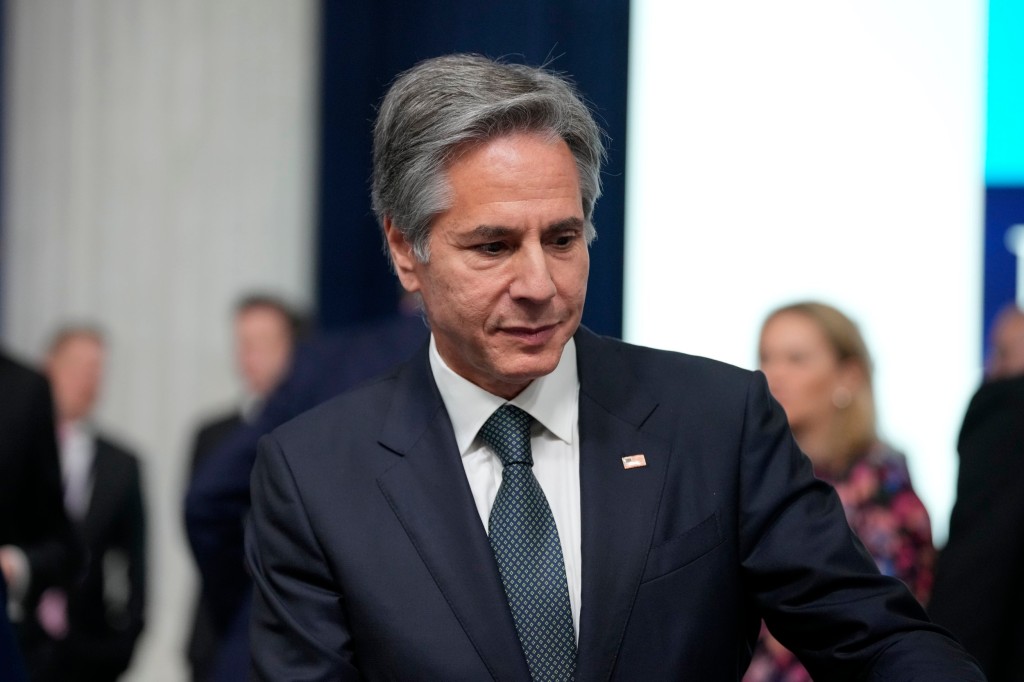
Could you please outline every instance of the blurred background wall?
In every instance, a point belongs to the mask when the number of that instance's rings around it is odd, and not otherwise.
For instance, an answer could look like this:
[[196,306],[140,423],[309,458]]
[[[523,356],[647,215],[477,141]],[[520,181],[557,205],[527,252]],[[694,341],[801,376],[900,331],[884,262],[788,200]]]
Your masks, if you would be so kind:
[[181,502],[192,428],[200,416],[237,397],[230,355],[230,309],[239,293],[251,287],[279,291],[302,304],[312,299],[318,3],[307,1],[255,0],[85,0],[8,0],[6,5],[3,178],[3,344],[25,358],[37,359],[56,325],[69,319],[99,321],[111,340],[106,388],[99,419],[142,455],[149,515],[150,591],[147,628],[134,665],[136,680],[184,680],[183,627],[191,612],[194,574],[183,536]]

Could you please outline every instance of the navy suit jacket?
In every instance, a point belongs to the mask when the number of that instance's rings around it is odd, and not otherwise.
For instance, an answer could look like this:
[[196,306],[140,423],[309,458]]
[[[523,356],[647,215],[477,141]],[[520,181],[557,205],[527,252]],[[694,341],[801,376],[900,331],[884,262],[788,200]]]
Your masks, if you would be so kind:
[[[789,433],[784,413],[770,397],[763,376],[704,359],[628,345],[581,330],[577,333],[582,534],[582,598],[576,678],[580,680],[739,679],[746,668],[762,615],[782,643],[798,653],[819,679],[982,680],[977,668],[945,632],[931,624],[901,582],[881,576],[847,527],[840,503],[829,486],[816,480]],[[484,527],[476,511],[449,420],[423,351],[392,374],[340,397],[279,428],[262,441],[254,473],[247,553],[256,588],[251,647],[260,679],[346,680],[357,679],[527,680],[529,675]],[[624,470],[621,457],[643,452],[647,466]]]
[[[78,677],[86,678],[89,671],[94,672],[92,679],[115,678],[128,667],[144,623],[146,584],[146,554],[145,513],[138,456],[99,435],[96,439],[92,494],[87,512],[79,528],[88,559],[82,581],[68,593],[69,635],[62,643],[68,658],[65,662]],[[113,579],[126,580],[126,600],[108,601],[106,583]],[[112,569],[118,571],[111,576],[108,571]],[[72,679],[70,673],[61,679]]]
[[196,458],[185,506],[188,536],[202,579],[202,595],[216,642],[210,665],[210,680],[237,680],[249,669],[247,629],[251,582],[245,568],[243,541],[244,520],[250,507],[249,483],[258,440],[264,434],[309,409],[409,358],[428,336],[427,328],[419,314],[394,316],[328,336],[319,337],[303,343],[297,349],[288,375],[268,399],[255,422],[242,425],[230,433],[207,454]]
[[1024,681],[1024,586],[1021,581],[1024,570],[1024,498],[1021,491],[1024,480],[1024,376],[984,383],[969,404],[958,442],[960,461],[956,503],[951,516],[948,542],[939,557],[929,611],[936,621],[949,628],[980,663],[992,682]]
[[92,465],[92,488],[87,510],[83,518],[73,523],[86,556],[85,569],[77,581],[67,589],[67,609],[68,631],[66,637],[54,641],[33,618],[24,627],[26,652],[32,669],[32,679],[36,682],[52,680],[65,682],[114,680],[128,668],[144,621],[146,577],[145,519],[139,461],[134,454],[97,433],[94,437],[95,455]]
[[0,352],[0,545],[14,544],[24,551],[29,562],[31,577],[24,610],[31,613],[42,590],[55,585],[66,586],[76,576],[81,563],[81,551],[63,505],[60,466],[57,448],[53,407],[49,385],[44,377]]

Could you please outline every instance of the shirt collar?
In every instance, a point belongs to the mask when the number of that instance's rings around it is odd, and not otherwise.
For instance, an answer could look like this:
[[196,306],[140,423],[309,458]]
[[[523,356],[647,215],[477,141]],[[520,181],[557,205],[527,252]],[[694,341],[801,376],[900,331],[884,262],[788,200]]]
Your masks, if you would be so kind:
[[552,372],[535,380],[513,399],[508,401],[490,393],[457,374],[448,366],[437,351],[435,339],[431,334],[429,353],[430,367],[452,424],[460,454],[466,455],[481,427],[496,409],[507,402],[523,409],[559,439],[571,444],[578,391],[578,379],[575,344],[571,337],[564,347],[558,364]]
[[57,433],[60,440],[83,440],[89,438],[93,435],[94,429],[90,421],[86,419],[79,419],[74,421],[64,422]]

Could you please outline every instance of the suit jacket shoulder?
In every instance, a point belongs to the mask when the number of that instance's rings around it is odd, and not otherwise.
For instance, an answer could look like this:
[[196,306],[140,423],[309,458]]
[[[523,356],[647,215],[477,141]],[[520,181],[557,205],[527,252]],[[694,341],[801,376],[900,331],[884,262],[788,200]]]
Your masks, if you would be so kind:
[[223,443],[234,432],[244,424],[240,412],[236,410],[212,417],[200,424],[195,433],[192,446],[190,470],[194,474],[197,467]]
[[[140,561],[142,547],[133,547],[143,542],[144,522],[144,511],[142,499],[142,486],[139,457],[101,433],[96,436],[96,448],[93,466],[93,493],[83,530],[89,547],[95,551],[100,545],[112,542],[131,549]],[[116,530],[116,540],[109,534]]]
[[[753,372],[713,359],[679,352],[636,345],[609,337],[598,336],[582,328],[575,337],[578,351],[581,385],[609,376],[619,381],[624,372],[635,378],[637,385],[650,393],[652,397],[678,398],[700,392],[705,402],[715,403],[716,399],[746,394]],[[705,391],[712,391],[711,395],[704,394]]]
[[138,468],[139,458],[135,453],[122,443],[112,438],[104,432],[99,432],[96,437],[97,451],[97,457],[102,456],[118,463],[118,466],[124,468]]
[[[31,458],[29,452],[34,453],[37,447],[45,446],[47,460],[52,456],[56,462],[56,445],[53,407],[48,382],[41,374],[0,353],[0,467]],[[47,432],[51,432],[48,439],[42,438]]]
[[1021,613],[1024,608],[1024,590],[1020,578],[1024,565],[1024,540],[1019,532],[1024,525],[1024,497],[1020,493],[1024,476],[1024,376],[982,384],[973,398],[964,419],[958,444],[960,459],[956,501],[951,515],[948,541],[938,559],[930,612],[936,621],[950,628],[977,659],[992,680],[1015,679],[1024,667],[1024,657],[1020,645],[1024,635]]

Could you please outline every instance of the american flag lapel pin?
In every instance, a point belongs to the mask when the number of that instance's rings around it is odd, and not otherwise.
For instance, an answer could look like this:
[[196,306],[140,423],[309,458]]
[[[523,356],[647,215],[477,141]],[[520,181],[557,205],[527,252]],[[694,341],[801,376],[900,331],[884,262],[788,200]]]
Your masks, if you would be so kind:
[[646,459],[644,454],[638,453],[630,456],[622,457],[621,459],[624,469],[627,470],[646,466]]

